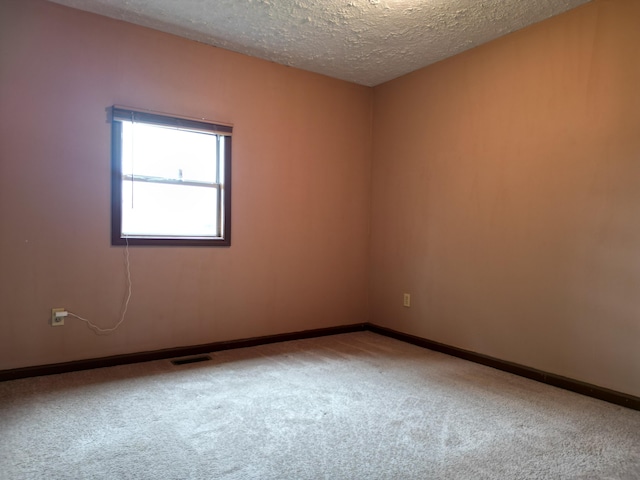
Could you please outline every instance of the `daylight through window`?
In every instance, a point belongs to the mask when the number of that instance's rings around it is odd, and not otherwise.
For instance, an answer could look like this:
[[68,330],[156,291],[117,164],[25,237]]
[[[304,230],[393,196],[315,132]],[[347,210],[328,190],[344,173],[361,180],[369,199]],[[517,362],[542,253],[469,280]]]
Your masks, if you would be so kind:
[[113,107],[112,136],[112,244],[151,245],[193,245],[230,246],[230,209],[231,127],[206,122]]

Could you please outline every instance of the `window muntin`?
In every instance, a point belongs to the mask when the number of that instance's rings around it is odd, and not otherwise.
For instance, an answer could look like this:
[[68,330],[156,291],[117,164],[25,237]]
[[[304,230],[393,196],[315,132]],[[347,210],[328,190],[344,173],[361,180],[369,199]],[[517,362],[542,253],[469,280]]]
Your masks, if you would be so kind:
[[230,183],[231,127],[206,122],[113,107],[112,132],[112,244],[151,245],[230,245]]

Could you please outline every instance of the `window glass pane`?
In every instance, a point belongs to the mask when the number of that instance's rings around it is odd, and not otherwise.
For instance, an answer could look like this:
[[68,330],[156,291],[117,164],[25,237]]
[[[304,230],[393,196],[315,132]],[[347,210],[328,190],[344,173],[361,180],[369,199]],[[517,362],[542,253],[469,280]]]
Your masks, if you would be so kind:
[[172,127],[168,127],[123,121],[122,169],[124,174],[148,176],[179,180],[207,182],[212,183],[216,182],[216,171],[217,135],[208,133],[180,130]]
[[216,237],[221,235],[217,230],[218,218],[218,199],[217,188],[201,187],[141,182],[135,181],[122,181],[122,235],[184,236],[201,236]]

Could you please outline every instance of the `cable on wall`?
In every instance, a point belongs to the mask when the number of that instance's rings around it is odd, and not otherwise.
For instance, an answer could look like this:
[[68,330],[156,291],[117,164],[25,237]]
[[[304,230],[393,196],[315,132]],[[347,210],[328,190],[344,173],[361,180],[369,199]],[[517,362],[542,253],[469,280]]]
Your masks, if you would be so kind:
[[132,286],[130,269],[129,248],[128,237],[125,237],[126,243],[124,252],[125,260],[127,283],[127,294],[120,319],[115,326],[108,328],[103,328],[95,324],[89,320],[78,315],[68,310],[68,315],[84,322],[98,335],[107,335],[115,331],[124,322],[129,304],[132,294]]

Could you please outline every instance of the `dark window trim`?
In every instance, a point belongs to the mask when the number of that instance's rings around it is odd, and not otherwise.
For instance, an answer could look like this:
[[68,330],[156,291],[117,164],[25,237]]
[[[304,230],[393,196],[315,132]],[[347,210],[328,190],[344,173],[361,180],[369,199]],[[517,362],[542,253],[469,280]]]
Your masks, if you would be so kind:
[[[231,189],[232,167],[231,163],[232,149],[232,143],[231,139],[232,127],[201,121],[123,108],[113,106],[111,110],[112,137],[111,152],[111,244],[118,246],[122,245],[141,246],[215,246],[227,247],[231,245]],[[132,119],[146,123],[169,126],[198,131],[212,132],[226,137],[223,162],[224,162],[224,178],[223,201],[224,229],[222,238],[196,237],[155,237],[132,236],[125,237],[121,235],[122,215],[122,120],[128,121]]]

